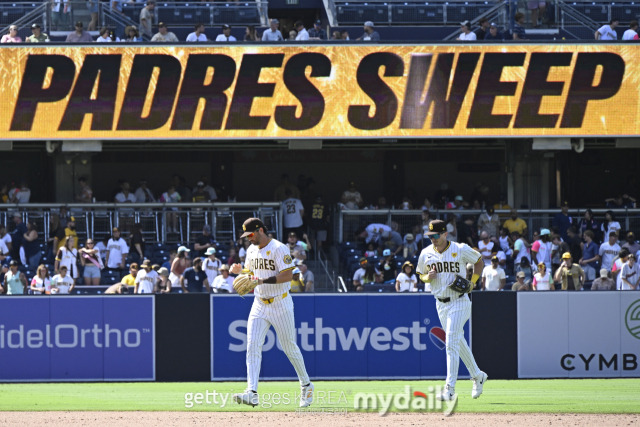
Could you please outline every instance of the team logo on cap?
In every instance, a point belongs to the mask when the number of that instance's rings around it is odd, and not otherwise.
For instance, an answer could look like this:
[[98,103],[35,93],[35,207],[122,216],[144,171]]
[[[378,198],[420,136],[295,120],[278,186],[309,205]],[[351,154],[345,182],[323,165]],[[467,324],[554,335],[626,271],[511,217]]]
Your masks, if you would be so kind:
[[243,231],[247,232],[246,231],[246,226],[244,224],[242,225]]
[[429,225],[429,230],[432,231],[433,231],[433,225],[431,222]]
[[292,259],[290,255],[286,255],[285,254],[284,259],[285,264],[290,264],[292,263]]

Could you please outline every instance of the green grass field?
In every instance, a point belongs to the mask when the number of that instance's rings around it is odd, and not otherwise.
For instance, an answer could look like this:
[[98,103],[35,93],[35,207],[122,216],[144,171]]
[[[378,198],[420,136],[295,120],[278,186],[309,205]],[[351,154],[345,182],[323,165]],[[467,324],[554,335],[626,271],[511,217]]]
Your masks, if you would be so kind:
[[[244,388],[245,383],[233,382],[217,383],[57,383],[35,384],[0,384],[0,411],[266,411],[295,411],[298,402],[284,402],[284,393],[289,393],[292,401],[294,393],[299,392],[298,384],[294,382],[262,382],[259,390],[265,405],[267,398],[272,405],[253,408],[228,401],[224,408],[219,404],[196,404],[191,408],[185,408],[185,393],[210,393],[209,399],[213,401],[212,393],[238,393]],[[640,413],[640,379],[586,379],[582,380],[488,380],[483,395],[477,400],[471,399],[471,380],[460,380],[456,390],[459,396],[456,412],[495,413]],[[441,386],[443,381],[317,381],[316,385],[316,400],[314,407],[354,409],[354,396],[358,393],[404,393],[406,386],[411,386],[410,392],[419,391],[427,394],[431,387]]]

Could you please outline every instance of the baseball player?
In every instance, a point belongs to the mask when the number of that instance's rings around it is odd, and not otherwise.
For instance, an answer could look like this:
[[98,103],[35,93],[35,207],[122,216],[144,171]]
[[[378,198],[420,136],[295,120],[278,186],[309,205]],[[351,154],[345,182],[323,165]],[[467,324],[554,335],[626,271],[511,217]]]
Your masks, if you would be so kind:
[[[234,395],[234,400],[239,403],[255,406],[259,404],[257,391],[262,355],[262,347],[269,328],[273,325],[283,349],[296,371],[301,385],[300,407],[307,407],[313,402],[314,385],[310,382],[301,352],[296,342],[297,332],[295,327],[293,303],[290,293],[290,284],[295,266],[287,246],[267,235],[267,228],[259,218],[249,218],[244,223],[242,237],[248,239],[252,244],[246,252],[245,269],[249,270],[257,284],[254,291],[254,299],[247,326],[247,354],[246,358],[248,383],[246,392]],[[243,269],[241,264],[236,263],[231,266],[232,274],[240,274]]]
[[464,336],[463,326],[471,316],[471,302],[466,294],[457,292],[448,286],[457,279],[455,275],[466,276],[466,263],[474,264],[473,275],[471,280],[472,285],[477,282],[484,268],[484,264],[481,254],[463,243],[451,242],[447,240],[446,222],[439,220],[432,220],[426,233],[432,244],[421,251],[417,266],[417,271],[422,281],[431,285],[431,293],[436,297],[436,307],[441,324],[446,333],[447,374],[445,387],[440,395],[435,397],[439,400],[455,400],[455,385],[457,380],[460,357],[465,364],[473,380],[472,398],[478,398],[482,393],[484,384],[488,377],[477,365]]

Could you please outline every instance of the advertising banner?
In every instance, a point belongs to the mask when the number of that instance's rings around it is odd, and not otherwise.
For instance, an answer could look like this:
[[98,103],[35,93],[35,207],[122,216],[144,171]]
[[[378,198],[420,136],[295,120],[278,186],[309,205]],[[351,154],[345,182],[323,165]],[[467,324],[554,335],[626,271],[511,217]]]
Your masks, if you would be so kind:
[[49,381],[155,381],[155,352],[154,303],[153,296],[129,297],[77,296],[0,297],[0,361],[0,381],[10,382]]
[[114,43],[89,46],[3,46],[0,50],[1,62],[8,71],[0,82],[0,136],[7,140],[222,139],[271,138],[275,139],[447,137],[640,136],[640,87],[637,83],[639,44],[607,44],[445,45],[339,45],[236,45],[120,46]]
[[[370,379],[397,378],[407,379],[442,378],[446,377],[445,335],[438,318],[433,295],[402,294],[394,295],[358,295],[352,294],[330,295],[293,295],[298,344],[304,357],[307,370],[312,379]],[[211,372],[213,381],[246,379],[246,363],[247,321],[253,300],[252,296],[243,299],[236,296],[218,295],[211,297],[211,356]],[[296,379],[296,372],[277,342],[275,331],[272,327],[267,334],[263,348],[261,379]],[[461,362],[460,367],[460,378],[468,378],[468,372]],[[469,322],[465,326],[465,339],[469,339]]]
[[518,374],[520,378],[557,378],[618,377],[640,377],[640,294],[633,292],[612,292],[568,292],[518,293]]

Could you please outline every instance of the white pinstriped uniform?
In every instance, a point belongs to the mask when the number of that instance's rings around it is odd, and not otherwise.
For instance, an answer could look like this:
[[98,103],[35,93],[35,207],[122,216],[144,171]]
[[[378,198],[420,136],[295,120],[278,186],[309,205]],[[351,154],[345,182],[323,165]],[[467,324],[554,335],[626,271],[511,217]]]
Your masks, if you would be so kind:
[[[467,295],[461,295],[447,287],[454,281],[456,274],[466,277],[466,263],[474,264],[482,257],[479,253],[463,243],[449,242],[446,248],[441,254],[431,245],[421,251],[417,265],[417,270],[420,275],[427,274],[435,266],[437,273],[435,279],[430,282],[432,294],[436,297],[436,306],[439,318],[446,335],[447,373],[446,383],[453,391],[457,380],[460,357],[466,366],[472,378],[479,376],[481,372],[464,337],[464,324],[469,320],[471,313],[471,302]],[[452,298],[449,302],[445,303],[438,301],[447,298]]]
[[[255,295],[247,326],[247,366],[248,390],[257,391],[262,357],[262,347],[269,328],[273,325],[282,348],[296,370],[301,386],[306,385],[310,383],[301,352],[296,342],[297,332],[295,327],[293,302],[290,293],[290,282],[272,284],[263,284],[256,287],[254,291]],[[256,245],[251,245],[247,251],[245,263],[245,268],[250,269],[254,275],[261,279],[266,279],[287,270],[295,269],[288,247],[275,239],[271,239],[265,247],[260,248]],[[261,298],[271,298],[275,297],[271,304],[265,304]],[[288,293],[286,297],[282,298],[284,292]]]

